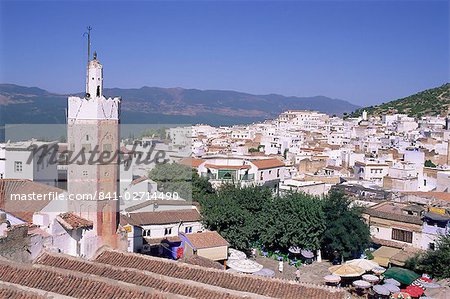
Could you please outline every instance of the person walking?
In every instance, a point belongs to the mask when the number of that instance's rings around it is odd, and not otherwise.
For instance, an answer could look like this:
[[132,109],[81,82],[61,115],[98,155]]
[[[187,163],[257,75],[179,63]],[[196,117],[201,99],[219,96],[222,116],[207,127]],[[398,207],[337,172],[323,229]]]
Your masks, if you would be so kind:
[[280,262],[279,260],[279,267],[278,268],[280,273],[284,272],[283,271],[283,267],[284,267],[282,259]]
[[298,267],[295,273],[296,274],[296,278],[295,278],[298,283],[300,281],[300,277],[301,273],[299,268]]

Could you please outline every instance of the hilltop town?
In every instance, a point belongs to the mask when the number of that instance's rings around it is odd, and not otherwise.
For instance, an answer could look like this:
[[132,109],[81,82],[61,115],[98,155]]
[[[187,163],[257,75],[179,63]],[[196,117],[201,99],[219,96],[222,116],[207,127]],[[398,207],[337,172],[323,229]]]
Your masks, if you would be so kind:
[[[224,116],[236,116],[236,111],[229,108],[236,95],[247,109],[238,109],[238,116],[267,116],[266,120],[247,124],[227,126],[195,125],[124,124],[121,112],[127,97],[105,97],[103,66],[96,52],[90,53],[90,30],[88,26],[88,52],[85,93],[68,96],[64,101],[65,119],[62,136],[53,136],[62,126],[51,125],[6,126],[6,142],[0,144],[0,298],[302,298],[306,299],[381,298],[448,298],[450,283],[450,118],[448,114],[449,84],[396,101],[338,116],[312,110],[297,110],[289,107],[288,100],[278,95],[258,96],[233,92],[207,91],[227,98],[214,108],[194,90],[151,90],[172,95],[174,102],[160,101],[166,113],[181,112],[191,115],[195,109]],[[21,90],[26,94],[2,96],[3,104],[21,105],[33,102],[31,92],[44,94],[49,100],[56,95],[34,88]],[[133,109],[148,115],[155,109],[149,102],[134,99]],[[303,105],[325,105],[338,101],[322,97],[302,98]],[[328,111],[342,111],[340,105],[357,106],[341,101]],[[193,102],[189,106],[179,102],[182,93]],[[43,111],[32,112],[45,116],[62,110]],[[18,90],[17,85],[5,85],[7,90]],[[21,138],[23,133],[34,134],[33,138]],[[274,103],[279,105],[273,110],[269,107]]]

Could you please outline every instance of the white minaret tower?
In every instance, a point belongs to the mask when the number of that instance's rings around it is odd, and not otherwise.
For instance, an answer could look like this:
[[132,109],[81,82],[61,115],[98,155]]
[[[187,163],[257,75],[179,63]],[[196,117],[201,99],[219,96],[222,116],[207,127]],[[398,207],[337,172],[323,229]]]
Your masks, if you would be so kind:
[[362,113],[362,120],[366,121],[368,118],[367,112],[365,109]]
[[103,67],[97,59],[97,54],[95,51],[93,58],[88,64],[87,71],[86,94],[86,98],[102,98],[103,80]]
[[[68,103],[67,122],[69,151],[73,152],[72,159],[68,165],[68,193],[75,198],[85,196],[86,199],[69,201],[70,209],[81,217],[91,220],[93,224],[89,243],[79,247],[77,254],[90,257],[99,246],[106,245],[117,248],[118,202],[114,197],[118,194],[119,166],[119,146],[120,98],[105,98],[102,91],[103,83],[103,68],[95,52],[93,59],[90,59],[90,27],[88,27],[88,60],[86,80],[86,97],[68,97]],[[80,155],[77,159],[73,157]]]

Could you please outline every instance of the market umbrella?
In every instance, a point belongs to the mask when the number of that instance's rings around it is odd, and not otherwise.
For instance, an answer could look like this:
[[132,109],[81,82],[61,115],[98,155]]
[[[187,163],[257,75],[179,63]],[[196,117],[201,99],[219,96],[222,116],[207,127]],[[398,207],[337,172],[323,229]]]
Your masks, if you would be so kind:
[[380,275],[386,271],[386,268],[379,266],[374,268],[373,267],[372,272],[375,273],[376,275]]
[[375,268],[380,266],[378,264],[378,263],[365,259],[354,259],[346,262],[348,264],[357,266],[365,270],[366,271],[370,271]]
[[392,294],[390,298],[395,299],[411,299],[411,295],[405,292],[397,292],[393,294]]
[[407,288],[401,291],[409,294],[413,297],[417,297],[421,296],[424,292],[425,291],[421,288],[417,286],[411,286],[413,285],[406,287]]
[[385,279],[384,282],[384,283],[391,284],[396,285],[394,286],[399,286],[402,284],[396,280],[392,278],[387,278],[389,279]]
[[354,286],[358,288],[364,289],[369,288],[372,286],[371,283],[368,282],[363,280],[357,280],[352,283],[353,285]]
[[306,258],[310,258],[309,259],[314,257],[314,253],[312,251],[308,250],[301,250],[301,255]]
[[341,281],[341,277],[337,275],[331,274],[332,275],[328,275],[324,276],[324,281],[330,283],[339,283]]
[[448,299],[448,294],[450,294],[450,289],[449,285],[444,287],[428,289],[425,290],[425,295],[434,299]]
[[360,267],[348,264],[341,264],[343,265],[338,265],[330,267],[329,270],[332,274],[341,276],[342,277],[354,277],[359,276],[365,273],[364,269],[360,268]]
[[246,259],[244,260],[232,260],[227,263],[228,267],[237,271],[245,273],[253,273],[261,270],[263,267],[262,265],[256,262],[251,260]]
[[288,251],[294,254],[299,254],[301,252],[301,248],[297,246],[293,246],[289,247]]
[[228,251],[228,260],[240,260],[247,259],[247,257],[245,253],[241,251],[231,248],[229,248]]
[[362,275],[362,279],[371,283],[375,283],[379,281],[380,280],[377,276],[370,274],[364,274],[366,275]]
[[414,280],[420,277],[420,275],[410,270],[397,267],[391,267],[384,272],[384,276],[387,278],[393,278],[400,282],[401,283],[406,285],[410,285]]
[[253,273],[254,275],[268,277],[273,277],[275,276],[275,272],[273,270],[266,268],[264,268],[258,271]]
[[411,286],[416,286],[422,289],[423,290],[425,290],[424,281],[420,280],[421,279],[417,279],[411,283]]
[[442,286],[438,284],[433,282],[422,282],[423,288],[424,286],[426,290],[427,289],[440,288]]
[[374,292],[378,293],[377,294],[386,296],[390,295],[391,292],[387,288],[382,285],[374,285],[373,288]]
[[387,283],[386,285],[386,283],[382,285],[389,290],[389,291],[393,293],[401,291],[400,290],[400,288],[399,287],[392,284]]

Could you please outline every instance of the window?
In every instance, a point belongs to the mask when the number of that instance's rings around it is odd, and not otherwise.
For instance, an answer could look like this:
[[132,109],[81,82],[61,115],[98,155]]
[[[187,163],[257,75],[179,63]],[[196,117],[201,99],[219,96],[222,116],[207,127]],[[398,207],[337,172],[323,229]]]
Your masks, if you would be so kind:
[[88,171],[87,170],[83,170],[82,174],[83,176],[87,176],[88,175]]
[[14,168],[15,172],[22,172],[23,168],[23,165],[21,161],[15,161],[14,164]]
[[185,233],[192,233],[192,227],[185,227]]
[[261,171],[260,174],[260,180],[263,180],[263,171]]
[[99,97],[100,97],[100,86],[97,86],[96,96]]
[[172,232],[172,228],[165,228],[165,232],[164,235],[170,235]]
[[86,141],[89,141],[89,135],[86,135]]
[[429,246],[429,249],[434,251],[435,249],[435,243],[429,243],[428,248]]
[[280,177],[280,169],[278,169],[277,172],[277,177]]
[[392,231],[392,239],[395,240],[410,243],[412,243],[413,232],[397,229],[393,228]]
[[142,230],[142,236],[146,237],[150,237],[151,235],[151,230],[147,229],[143,229],[145,230]]

